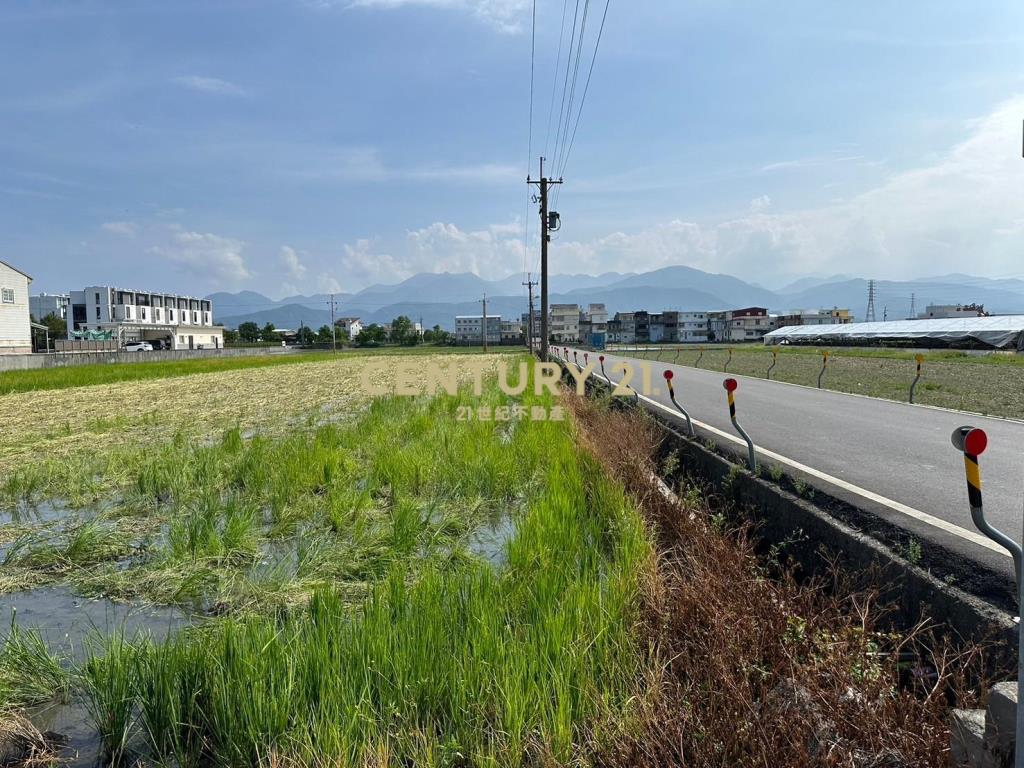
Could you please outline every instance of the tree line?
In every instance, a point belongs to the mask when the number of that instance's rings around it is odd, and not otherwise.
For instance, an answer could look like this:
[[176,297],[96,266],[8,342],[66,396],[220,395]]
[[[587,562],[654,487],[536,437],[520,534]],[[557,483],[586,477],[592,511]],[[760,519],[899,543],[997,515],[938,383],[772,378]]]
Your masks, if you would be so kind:
[[[390,344],[404,346],[415,346],[421,343],[444,345],[454,343],[454,336],[437,325],[421,334],[416,329],[410,318],[404,315],[394,318],[389,328],[375,323],[365,327],[352,339],[347,331],[336,328],[333,335],[331,326],[325,324],[315,331],[310,326],[302,326],[295,333],[296,342],[301,345],[330,344],[335,341],[339,344],[349,343],[358,347],[376,347]],[[281,342],[282,336],[271,322],[260,328],[257,323],[251,321],[240,324],[237,330],[225,329],[225,344],[240,343]]]

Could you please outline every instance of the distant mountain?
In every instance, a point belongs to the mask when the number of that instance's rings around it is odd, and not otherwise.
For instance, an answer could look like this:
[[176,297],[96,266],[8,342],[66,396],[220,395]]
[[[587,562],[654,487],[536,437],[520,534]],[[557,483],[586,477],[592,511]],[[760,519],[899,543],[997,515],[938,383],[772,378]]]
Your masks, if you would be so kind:
[[[713,297],[716,301],[708,308],[725,307],[760,306],[768,307],[778,298],[773,292],[752,285],[732,276],[708,273],[694,268],[683,266],[672,266],[650,272],[630,276],[607,285],[606,290],[637,289],[675,289],[695,292]],[[573,290],[570,294],[577,295],[587,292],[584,290]],[[610,296],[609,300],[616,300]]]
[[262,310],[247,312],[232,316],[223,316],[217,315],[217,322],[229,328],[236,328],[243,322],[254,322],[262,327],[268,322],[273,324],[275,328],[294,330],[303,325],[317,329],[324,325],[331,325],[331,314],[329,310],[323,309],[315,309],[299,304],[290,304]]
[[[855,318],[863,319],[867,301],[867,280],[840,276],[803,278],[775,292],[728,275],[709,273],[686,266],[674,266],[643,273],[589,275],[557,275],[549,278],[550,303],[604,303],[609,313],[634,310],[695,310],[763,306],[778,314],[793,310],[838,307],[850,309]],[[353,294],[335,294],[339,304],[335,316],[359,316],[365,323],[387,323],[400,314],[451,330],[457,314],[479,314],[482,294],[488,294],[488,310],[506,317],[518,317],[527,310],[526,292],[520,274],[490,282],[470,273],[421,273],[394,285],[375,285]],[[876,281],[876,317],[895,319],[909,317],[912,294],[918,314],[930,303],[952,304],[978,302],[994,313],[1024,313],[1024,280],[995,280],[956,274],[911,281]],[[232,328],[247,320],[292,329],[302,324],[317,328],[331,321],[327,295],[295,296],[276,301],[253,291],[211,294],[216,320]]]

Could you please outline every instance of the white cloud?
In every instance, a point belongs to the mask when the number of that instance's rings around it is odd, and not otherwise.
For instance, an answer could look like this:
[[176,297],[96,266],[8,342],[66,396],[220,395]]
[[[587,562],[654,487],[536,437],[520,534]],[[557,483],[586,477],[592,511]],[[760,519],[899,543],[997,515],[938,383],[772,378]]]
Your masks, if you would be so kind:
[[331,0],[316,0],[316,5],[329,6],[343,3],[350,8],[369,8],[392,9],[407,6],[417,6],[464,11],[492,25],[502,32],[513,33],[521,31],[529,4],[527,0],[342,0],[338,2]]
[[315,157],[308,166],[295,171],[287,171],[285,175],[305,180],[337,180],[351,182],[364,182],[381,183],[399,181],[429,183],[480,184],[507,184],[520,180],[522,169],[511,164],[493,163],[447,166],[433,164],[401,168],[392,167],[385,163],[377,149],[370,147],[349,147],[318,150]]
[[107,222],[101,225],[101,229],[108,233],[126,237],[135,237],[138,231],[138,225],[132,222],[122,221],[114,221],[112,222]]
[[281,261],[289,278],[296,281],[301,281],[304,277],[307,271],[306,266],[302,263],[297,251],[289,246],[286,245],[281,248],[280,255]]
[[193,90],[206,93],[235,96],[249,96],[248,90],[240,86],[225,80],[213,77],[195,75],[172,77],[172,82],[183,87]]
[[677,220],[631,234],[617,233],[585,242],[565,242],[555,245],[560,258],[591,272],[622,268],[623,264],[653,269],[672,264],[685,264],[707,270],[734,274],[745,279],[764,280],[780,274],[805,274],[825,271],[854,273],[882,278],[909,278],[949,272],[968,272],[993,276],[1017,273],[1024,248],[1024,162],[1020,158],[1020,116],[1024,111],[1024,96],[1004,102],[989,115],[968,124],[968,137],[929,165],[891,175],[876,187],[854,197],[813,208],[784,212],[769,212],[767,197],[755,198],[747,212],[715,222]]
[[209,284],[233,285],[252,277],[251,273],[242,254],[245,245],[242,241],[213,234],[181,230],[175,227],[170,241],[167,245],[152,246],[149,250],[151,254],[169,261],[188,273],[204,278]]

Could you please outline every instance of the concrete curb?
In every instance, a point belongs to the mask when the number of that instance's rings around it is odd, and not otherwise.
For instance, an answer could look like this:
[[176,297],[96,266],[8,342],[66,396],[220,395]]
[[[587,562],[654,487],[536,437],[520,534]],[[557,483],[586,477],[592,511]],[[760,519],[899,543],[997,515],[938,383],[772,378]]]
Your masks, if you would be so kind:
[[[926,616],[944,632],[966,640],[996,642],[1000,647],[990,660],[995,669],[1010,661],[1016,663],[1017,628],[1012,615],[978,597],[945,582],[910,562],[884,543],[835,518],[824,509],[769,481],[753,475],[737,463],[684,436],[663,418],[649,413],[665,433],[660,459],[675,453],[679,460],[680,471],[711,483],[733,500],[741,514],[755,524],[758,538],[765,546],[783,545],[787,556],[809,575],[825,575],[834,560],[850,572],[862,572],[875,568],[880,577],[874,582],[882,588],[882,598],[898,607],[900,623],[910,627]],[[588,392],[607,390],[607,385],[591,377],[588,381]],[[618,398],[622,408],[643,408],[627,398]]]

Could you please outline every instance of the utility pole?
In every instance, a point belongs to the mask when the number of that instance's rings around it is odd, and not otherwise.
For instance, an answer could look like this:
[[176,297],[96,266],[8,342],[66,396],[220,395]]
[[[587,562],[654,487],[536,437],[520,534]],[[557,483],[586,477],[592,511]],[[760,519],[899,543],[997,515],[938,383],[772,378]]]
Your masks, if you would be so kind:
[[908,319],[916,319],[916,294],[912,292],[911,298],[910,311],[910,315]]
[[483,294],[482,307],[483,311],[482,318],[482,339],[483,351],[487,353],[487,309],[486,294]]
[[330,296],[329,304],[331,311],[331,321],[332,343],[332,350],[336,353],[337,349],[336,342],[336,330],[335,317],[336,303],[333,292]]
[[876,322],[875,305],[875,299],[876,295],[875,280],[871,279],[868,283],[868,303],[865,318],[866,322]]
[[528,287],[529,297],[528,309],[527,338],[527,345],[531,355],[533,352],[533,348],[532,344],[533,340],[533,296],[532,289],[538,283],[532,280],[532,273],[528,273],[528,280],[521,284]]
[[[540,181],[534,181],[528,177],[527,183],[539,185],[540,191],[541,241],[541,331],[542,341],[540,345],[540,355],[542,361],[548,361],[549,332],[548,327],[548,246],[550,239],[551,220],[549,216],[548,205],[548,195],[550,186],[564,183],[561,179],[557,180],[549,179],[544,175],[544,164],[545,158],[540,157]],[[557,212],[552,212],[554,216],[557,222]]]

